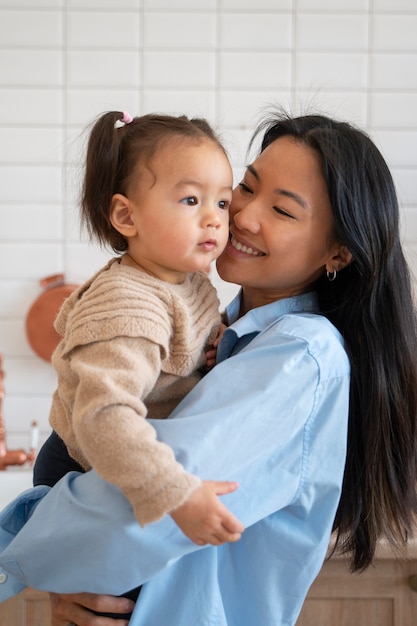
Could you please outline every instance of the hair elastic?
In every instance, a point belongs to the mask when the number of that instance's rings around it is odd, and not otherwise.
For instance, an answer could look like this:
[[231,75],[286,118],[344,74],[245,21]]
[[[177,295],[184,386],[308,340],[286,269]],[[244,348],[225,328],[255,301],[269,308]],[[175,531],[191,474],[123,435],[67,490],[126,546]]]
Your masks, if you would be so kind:
[[123,111],[123,115],[121,119],[121,123],[122,122],[125,124],[130,124],[133,120],[132,116],[127,112],[125,111]]

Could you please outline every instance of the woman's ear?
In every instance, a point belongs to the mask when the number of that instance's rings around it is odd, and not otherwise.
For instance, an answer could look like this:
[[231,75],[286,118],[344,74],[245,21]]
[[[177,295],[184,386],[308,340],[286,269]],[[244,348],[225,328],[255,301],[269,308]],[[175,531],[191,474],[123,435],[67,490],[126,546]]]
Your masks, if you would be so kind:
[[110,210],[110,221],[113,227],[121,234],[126,237],[131,237],[136,236],[138,231],[132,216],[132,206],[130,200],[125,196],[121,194],[115,194],[112,198]]
[[339,271],[349,265],[353,260],[353,256],[347,247],[343,245],[339,245],[337,250],[331,258],[329,262],[329,267],[325,267],[329,270],[327,271],[333,272],[334,270]]

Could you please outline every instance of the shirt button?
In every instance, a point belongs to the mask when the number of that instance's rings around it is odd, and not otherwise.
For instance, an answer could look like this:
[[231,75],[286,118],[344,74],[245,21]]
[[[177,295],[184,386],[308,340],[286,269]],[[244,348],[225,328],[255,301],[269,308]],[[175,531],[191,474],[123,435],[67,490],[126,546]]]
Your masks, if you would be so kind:
[[0,584],[4,584],[7,580],[7,574],[5,573],[0,573]]

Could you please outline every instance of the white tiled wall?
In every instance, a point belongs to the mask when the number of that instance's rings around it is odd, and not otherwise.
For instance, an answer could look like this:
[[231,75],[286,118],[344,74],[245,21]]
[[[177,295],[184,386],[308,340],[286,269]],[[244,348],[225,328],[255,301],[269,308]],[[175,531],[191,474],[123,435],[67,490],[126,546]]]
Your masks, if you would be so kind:
[[[26,430],[33,417],[41,423],[43,439],[49,431],[47,415],[55,378],[51,366],[35,356],[25,338],[25,315],[40,291],[39,279],[63,271],[70,282],[79,282],[89,276],[109,256],[80,238],[77,217],[77,199],[84,126],[105,109],[125,109],[136,115],[155,110],[206,116],[222,133],[237,173],[245,159],[245,148],[262,106],[277,101],[297,112],[309,107],[354,121],[370,132],[384,153],[394,173],[402,206],[404,242],[416,274],[417,270],[417,206],[417,0],[0,0],[0,321],[0,350],[5,356],[6,396],[4,405],[9,447],[26,446]],[[219,286],[223,303],[229,297],[230,289]]]

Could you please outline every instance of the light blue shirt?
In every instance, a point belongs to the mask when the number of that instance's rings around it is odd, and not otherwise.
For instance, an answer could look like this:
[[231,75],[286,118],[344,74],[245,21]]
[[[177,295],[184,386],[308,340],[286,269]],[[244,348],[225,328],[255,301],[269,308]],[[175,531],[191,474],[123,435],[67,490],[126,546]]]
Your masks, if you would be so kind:
[[[23,495],[23,505],[15,502],[0,517],[0,565],[8,578],[3,585],[3,599],[20,584],[57,592],[85,591],[120,594],[145,582],[130,623],[134,626],[293,626],[309,588],[320,569],[325,556],[340,495],[346,452],[349,387],[349,362],[339,333],[317,310],[314,294],[306,294],[254,309],[237,321],[226,331],[218,351],[218,364],[188,395],[168,420],[153,420],[159,438],[169,444],[187,469],[205,479],[239,481],[239,490],[224,497],[225,504],[247,527],[240,541],[218,547],[199,547],[185,537],[169,516],[142,529],[135,520],[130,505],[118,489],[102,480],[94,471],[85,474],[69,473],[44,497],[45,488],[39,488],[39,503],[33,512],[24,502],[30,495],[36,499],[36,488]],[[224,360],[233,349],[249,334],[254,338],[237,353]],[[239,303],[237,299],[229,306],[229,320],[236,320]]]

